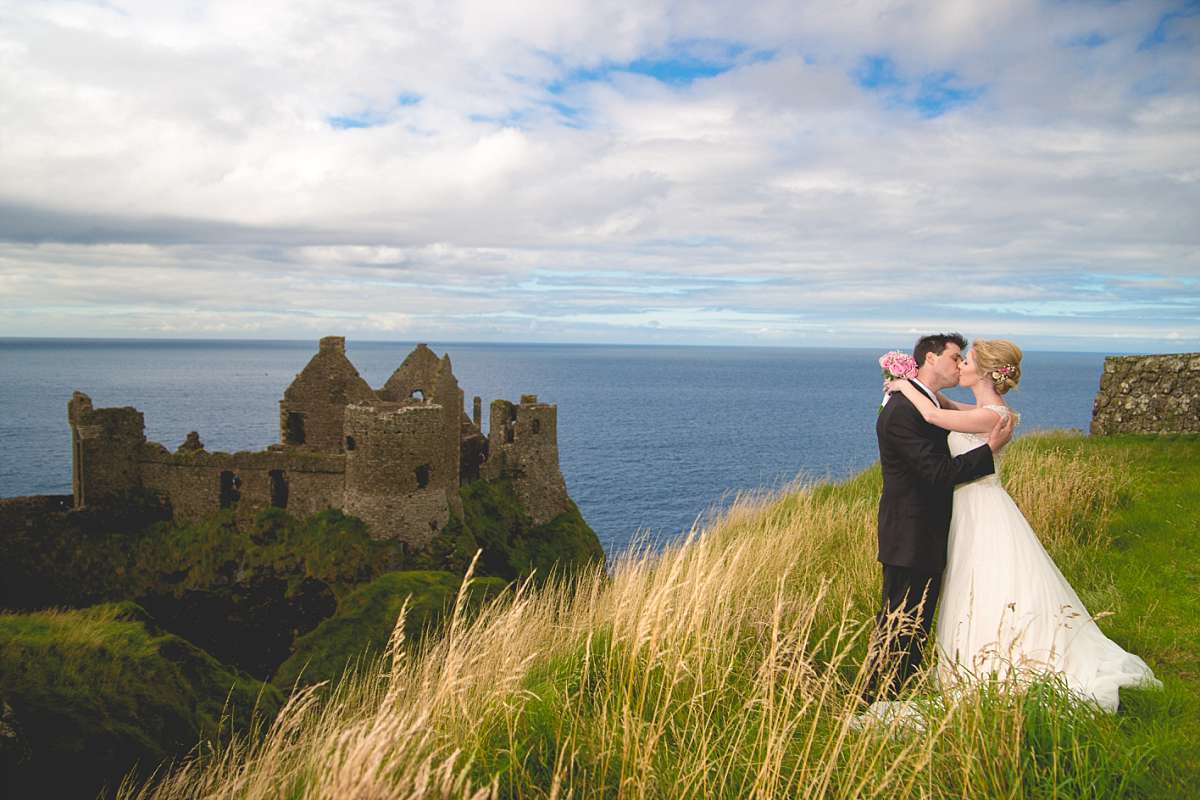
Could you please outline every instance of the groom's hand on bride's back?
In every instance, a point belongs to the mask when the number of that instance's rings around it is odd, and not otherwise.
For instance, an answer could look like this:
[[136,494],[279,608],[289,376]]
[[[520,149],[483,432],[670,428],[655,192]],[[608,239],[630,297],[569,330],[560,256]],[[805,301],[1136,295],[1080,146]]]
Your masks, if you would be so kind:
[[987,439],[987,444],[993,453],[998,453],[1010,440],[1012,436],[1014,424],[1014,416],[1010,414],[998,419]]

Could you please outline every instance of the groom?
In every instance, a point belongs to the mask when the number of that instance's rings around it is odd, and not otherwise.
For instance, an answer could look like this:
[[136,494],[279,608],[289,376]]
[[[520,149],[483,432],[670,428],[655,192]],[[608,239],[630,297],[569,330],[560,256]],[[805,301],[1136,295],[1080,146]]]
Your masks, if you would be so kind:
[[[995,472],[993,456],[1012,436],[1011,415],[998,423],[988,436],[987,444],[956,457],[951,457],[947,441],[948,432],[925,421],[919,411],[903,394],[893,393],[878,416],[876,428],[884,486],[878,512],[878,557],[883,569],[882,608],[877,619],[876,640],[873,648],[883,685],[875,686],[880,699],[896,691],[919,668],[939,597],[946,558],[954,486]],[[965,339],[958,333],[926,335],[917,341],[913,354],[918,366],[917,378],[910,381],[940,407],[938,391],[958,385]]]

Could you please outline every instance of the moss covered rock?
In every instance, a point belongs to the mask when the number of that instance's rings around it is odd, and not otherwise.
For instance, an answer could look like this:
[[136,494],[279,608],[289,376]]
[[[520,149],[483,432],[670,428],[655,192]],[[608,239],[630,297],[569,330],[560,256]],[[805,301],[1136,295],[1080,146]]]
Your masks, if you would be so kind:
[[94,796],[104,784],[113,789],[132,767],[146,775],[163,760],[183,756],[201,740],[232,730],[250,730],[255,713],[269,720],[281,704],[280,692],[228,667],[184,639],[161,630],[138,605],[127,603],[102,605],[76,611],[46,611],[27,614],[0,614],[0,684],[13,717],[18,721],[28,757],[7,765],[10,796]]
[[[406,602],[405,638],[413,642],[439,625],[454,603],[461,585],[461,577],[452,573],[436,571],[399,571],[385,574],[347,594],[340,602],[337,613],[297,640],[294,654],[280,666],[273,682],[286,691],[297,684],[306,685],[326,680],[336,680],[354,659],[380,653],[385,649]],[[499,578],[473,579],[468,590],[469,605],[475,606],[499,593],[506,584]]]
[[279,509],[267,509],[248,522],[227,511],[185,526],[163,519],[163,510],[146,500],[123,509],[100,511],[54,510],[0,505],[0,549],[6,554],[0,565],[0,605],[9,610],[31,610],[53,606],[83,607],[98,603],[131,600],[148,609],[160,626],[189,640],[222,661],[266,680],[291,653],[296,640],[334,614],[344,596],[387,572],[425,570],[462,574],[479,548],[483,551],[476,574],[513,580],[534,572],[542,579],[556,569],[564,574],[604,557],[598,540],[574,507],[545,525],[534,526],[507,481],[476,482],[462,488],[464,516],[452,519],[427,548],[414,552],[398,541],[373,540],[360,520],[331,509],[300,520]]
[[605,556],[597,536],[572,502],[569,510],[547,523],[536,527],[519,502],[511,484],[508,480],[486,481],[480,480],[461,488],[464,510],[462,538],[471,537],[464,547],[482,550],[478,573],[512,580],[534,573],[543,580],[553,572],[567,576],[588,564],[604,562]]

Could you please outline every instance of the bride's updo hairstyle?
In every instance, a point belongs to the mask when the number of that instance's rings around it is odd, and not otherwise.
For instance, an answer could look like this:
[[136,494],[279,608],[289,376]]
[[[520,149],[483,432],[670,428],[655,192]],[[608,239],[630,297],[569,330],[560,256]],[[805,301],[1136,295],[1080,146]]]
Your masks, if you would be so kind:
[[1022,358],[1022,350],[1010,341],[1000,339],[992,340],[977,339],[972,346],[977,371],[981,379],[991,380],[998,393],[1003,394],[1018,385],[1021,377],[1020,363]]

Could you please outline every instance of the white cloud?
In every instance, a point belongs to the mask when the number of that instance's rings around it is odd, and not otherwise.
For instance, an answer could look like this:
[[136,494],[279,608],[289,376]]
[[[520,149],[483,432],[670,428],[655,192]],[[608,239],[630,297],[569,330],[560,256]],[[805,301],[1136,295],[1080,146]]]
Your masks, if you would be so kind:
[[[1052,338],[1100,336],[1105,320],[1038,314],[1077,299],[1078,283],[1098,283],[1129,334],[1199,345],[1186,313],[1165,308],[1167,299],[1196,311],[1200,253],[1194,209],[1200,206],[1200,66],[1194,56],[1197,17],[1173,17],[1166,42],[1143,48],[1172,6],[1165,3],[695,3],[561,2],[155,3],[150,2],[11,4],[0,14],[0,334],[137,334],[157,330],[306,336],[320,326],[447,339],[527,336],[531,320],[550,338],[662,339],[786,342],[800,324],[887,336],[944,312],[947,293],[992,307],[960,320]],[[969,88],[972,99],[937,116],[916,102],[923,86]],[[853,77],[868,57],[886,58],[898,88],[863,88]],[[674,80],[653,77],[654,64],[685,71],[699,56],[728,67]],[[560,276],[549,293],[530,278],[549,270]]]

